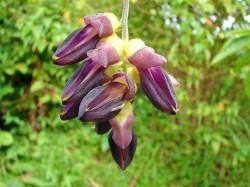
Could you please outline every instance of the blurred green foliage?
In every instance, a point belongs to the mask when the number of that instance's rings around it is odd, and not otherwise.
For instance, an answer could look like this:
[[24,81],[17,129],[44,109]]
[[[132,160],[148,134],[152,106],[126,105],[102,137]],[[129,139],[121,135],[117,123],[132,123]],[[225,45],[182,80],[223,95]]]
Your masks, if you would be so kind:
[[179,112],[177,116],[170,117],[155,109],[139,89],[134,101],[135,120],[134,127],[138,137],[138,147],[133,163],[124,173],[113,161],[108,148],[107,135],[99,137],[95,134],[91,124],[83,124],[76,120],[62,122],[59,117],[61,95],[64,84],[76,67],[57,67],[52,64],[51,57],[59,43],[73,30],[81,27],[79,18],[96,12],[111,11],[120,17],[122,10],[122,1],[112,0],[93,1],[87,0],[76,1],[54,0],[27,0],[19,1],[9,0],[0,2],[0,127],[0,187],[25,186],[45,187],[64,186],[68,187],[81,186],[171,186],[175,187],[196,186],[218,186],[247,187],[250,183],[250,125],[250,76],[249,19],[249,0],[220,0],[216,1],[190,0],[132,0],[129,21],[130,38],[141,37],[147,45],[152,46],[159,53],[167,57],[169,61],[165,68],[178,79],[181,85],[176,89],[179,101]]

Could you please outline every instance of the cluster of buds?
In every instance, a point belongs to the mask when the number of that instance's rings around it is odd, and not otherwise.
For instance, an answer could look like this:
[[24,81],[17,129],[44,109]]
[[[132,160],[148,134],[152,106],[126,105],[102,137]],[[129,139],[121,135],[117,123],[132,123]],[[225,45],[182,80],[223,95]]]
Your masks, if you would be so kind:
[[85,27],[74,31],[61,43],[53,57],[54,63],[61,66],[74,64],[83,61],[68,80],[65,86],[62,98],[63,107],[60,114],[61,120],[69,120],[76,117],[83,122],[95,122],[95,130],[97,134],[103,134],[110,131],[109,138],[109,143],[111,152],[114,159],[123,170],[128,167],[132,160],[136,149],[137,139],[132,127],[134,119],[132,102],[137,89],[136,82],[140,82],[144,92],[152,103],[160,110],[166,113],[174,115],[177,111],[177,101],[174,89],[178,84],[175,78],[165,72],[160,66],[167,62],[165,58],[159,55],[151,48],[145,45],[143,41],[139,39],[133,39],[129,41],[124,41],[115,34],[121,25],[116,16],[111,13],[102,13],[84,17]]

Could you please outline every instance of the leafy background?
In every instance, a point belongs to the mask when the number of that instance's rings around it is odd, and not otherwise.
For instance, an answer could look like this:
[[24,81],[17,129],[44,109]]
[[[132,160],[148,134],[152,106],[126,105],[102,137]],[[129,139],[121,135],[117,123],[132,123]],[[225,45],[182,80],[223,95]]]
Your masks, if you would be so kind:
[[59,44],[72,30],[82,27],[78,19],[86,15],[100,12],[111,11],[120,17],[122,9],[122,1],[114,0],[91,1],[87,0],[45,0],[25,0],[21,1],[9,0],[0,2],[0,171],[0,187],[21,187],[32,186],[39,187],[118,186],[171,186],[175,187],[196,186],[213,186],[248,187],[250,183],[250,115],[250,29],[249,25],[250,5],[249,0],[220,0],[216,1],[190,0],[131,0],[131,8],[129,20],[130,38],[140,37],[150,46],[169,59],[165,69],[175,76],[182,85],[176,89],[180,110],[177,116],[168,116],[155,109],[139,89],[134,101],[135,120],[134,127],[138,137],[138,145],[133,164],[122,172],[114,162],[108,148],[107,135],[99,136],[94,133],[93,124],[83,124],[76,120],[62,122],[59,117],[61,95],[64,84],[76,67],[58,67],[52,64],[51,57]]

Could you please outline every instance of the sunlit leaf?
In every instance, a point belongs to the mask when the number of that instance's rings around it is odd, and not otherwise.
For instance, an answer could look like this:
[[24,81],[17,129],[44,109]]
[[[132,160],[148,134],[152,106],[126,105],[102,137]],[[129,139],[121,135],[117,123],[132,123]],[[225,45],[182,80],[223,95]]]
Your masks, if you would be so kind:
[[0,147],[3,146],[8,146],[12,144],[13,142],[13,138],[11,134],[9,132],[5,131],[0,131]]
[[248,37],[243,37],[233,40],[229,40],[229,41],[225,43],[220,52],[216,55],[212,61],[213,66],[214,65],[219,63],[223,60],[232,55],[237,53],[244,49],[246,49],[250,47],[250,36],[246,36]]
[[43,89],[45,85],[43,81],[37,81],[33,83],[30,89],[31,92],[35,92],[39,91]]

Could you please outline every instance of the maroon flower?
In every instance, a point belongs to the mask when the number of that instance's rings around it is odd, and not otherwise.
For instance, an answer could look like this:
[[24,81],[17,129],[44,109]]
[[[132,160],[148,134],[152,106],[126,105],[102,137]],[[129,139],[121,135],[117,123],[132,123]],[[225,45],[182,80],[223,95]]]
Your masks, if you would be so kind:
[[97,14],[90,16],[83,17],[86,24],[86,27],[73,31],[59,46],[53,58],[54,63],[58,65],[68,65],[73,64],[85,59],[87,56],[87,52],[92,49],[94,49],[97,43],[100,39],[101,38],[107,37],[113,34],[115,30],[112,28],[116,26],[112,25],[118,23],[112,23],[113,20],[108,19],[110,17],[105,14],[99,13],[101,14]]

